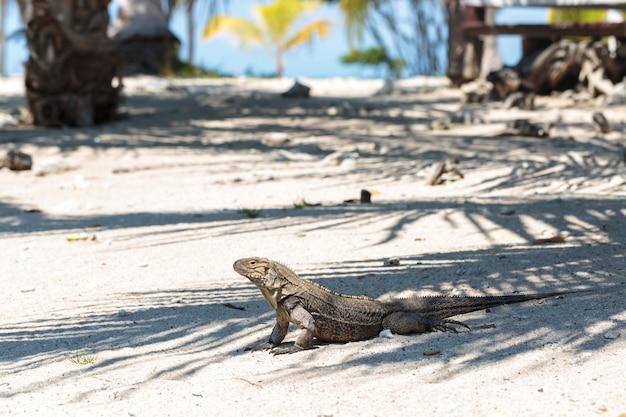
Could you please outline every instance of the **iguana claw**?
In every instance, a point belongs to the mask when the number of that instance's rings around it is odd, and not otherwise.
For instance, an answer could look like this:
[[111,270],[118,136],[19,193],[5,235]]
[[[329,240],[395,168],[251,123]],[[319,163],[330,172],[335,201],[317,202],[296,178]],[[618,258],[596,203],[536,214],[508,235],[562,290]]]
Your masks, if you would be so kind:
[[257,351],[268,350],[273,349],[276,345],[270,342],[266,342],[255,346],[249,347],[244,349],[244,351],[253,351],[251,352]]
[[431,331],[436,331],[449,332],[458,333],[458,331],[453,325],[461,326],[471,330],[469,326],[462,322],[450,319],[443,319],[439,320],[433,320],[430,325]]
[[270,351],[274,355],[278,355],[295,353],[303,350],[305,349],[297,345],[294,345],[289,347],[283,348],[275,348]]

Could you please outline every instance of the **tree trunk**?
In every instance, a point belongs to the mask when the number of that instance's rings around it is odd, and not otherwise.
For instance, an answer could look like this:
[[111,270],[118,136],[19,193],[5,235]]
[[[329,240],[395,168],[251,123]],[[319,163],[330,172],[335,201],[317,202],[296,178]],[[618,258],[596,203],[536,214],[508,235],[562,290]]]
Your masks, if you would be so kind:
[[193,11],[195,0],[187,0],[188,4],[187,3],[188,25],[188,51],[187,66],[191,69],[193,64],[194,42],[194,32],[195,28]]
[[117,58],[106,32],[109,21],[108,8],[109,0],[31,0],[19,2],[22,16],[26,23],[26,35],[30,55],[25,67],[25,82],[27,99],[35,124],[47,126],[90,126],[94,124],[109,121],[116,116],[122,84]]
[[4,75],[5,46],[6,44],[5,27],[7,4],[7,0],[0,0],[0,76]]
[[276,51],[275,59],[276,69],[276,77],[278,78],[282,78],[284,70],[285,59],[284,55],[284,51],[280,48]]
[[167,17],[162,8],[160,0],[119,0],[120,10],[111,32],[116,45],[116,49],[122,57],[124,64],[124,73],[129,74],[145,73],[150,74],[160,74],[173,72],[171,67],[175,54],[175,45],[179,43],[178,39],[169,31]]
[[462,31],[463,11],[459,0],[448,0],[446,3],[448,23],[448,65],[446,73],[447,77],[451,80],[452,84],[457,87],[464,83],[463,74],[463,57],[467,43]]

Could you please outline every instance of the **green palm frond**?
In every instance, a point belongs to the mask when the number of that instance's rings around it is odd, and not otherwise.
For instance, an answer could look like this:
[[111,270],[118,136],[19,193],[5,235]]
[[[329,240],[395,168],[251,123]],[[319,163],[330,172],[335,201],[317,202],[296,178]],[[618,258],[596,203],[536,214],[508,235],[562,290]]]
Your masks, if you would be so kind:
[[369,8],[373,1],[374,0],[340,0],[339,4],[344,16],[344,23],[349,42],[352,44],[362,40],[363,35],[369,15]]
[[240,18],[221,15],[212,17],[205,27],[203,37],[206,41],[221,32],[230,32],[236,34],[243,45],[248,46],[258,44],[263,44],[265,41],[264,32],[262,28],[252,21]]
[[308,25],[286,41],[285,46],[285,50],[289,50],[294,47],[296,47],[304,43],[311,44],[315,36],[324,37],[329,33],[330,26],[330,22],[324,19],[320,19],[313,22]]
[[256,10],[260,17],[270,38],[276,43],[278,43],[285,40],[291,27],[296,20],[306,11],[314,9],[319,6],[320,3],[316,1],[307,1],[307,2],[291,0],[278,0],[267,5],[256,6]]
[[302,14],[318,7],[322,4],[319,0],[274,0],[272,4],[254,6],[257,17],[256,22],[240,18],[224,16],[224,15],[212,17],[205,26],[204,39],[208,40],[219,32],[230,32],[236,35],[243,45],[251,45],[260,44],[268,47],[268,50],[274,51],[278,77],[282,76],[284,61],[284,53],[304,43],[311,43],[316,35],[323,37],[328,34],[331,23],[325,19],[319,19],[309,24],[301,30],[297,30],[294,35],[289,35],[294,32],[293,26]]

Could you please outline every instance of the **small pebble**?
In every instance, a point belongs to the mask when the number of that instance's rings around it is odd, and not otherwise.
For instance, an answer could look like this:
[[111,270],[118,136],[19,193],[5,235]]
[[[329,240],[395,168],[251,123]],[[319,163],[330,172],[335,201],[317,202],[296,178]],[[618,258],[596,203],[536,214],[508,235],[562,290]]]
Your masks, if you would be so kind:
[[379,333],[379,337],[390,338],[394,338],[394,334],[392,333],[390,329],[384,329]]
[[400,259],[397,257],[392,257],[385,260],[384,261],[384,266],[399,266],[400,264]]
[[175,297],[171,299],[171,303],[180,303],[182,302],[182,298],[178,297]]
[[19,290],[24,293],[28,292],[32,292],[36,290],[35,289],[34,287],[24,287]]
[[604,334],[604,338],[606,339],[613,340],[618,338],[622,335],[621,334],[619,330],[610,330]]

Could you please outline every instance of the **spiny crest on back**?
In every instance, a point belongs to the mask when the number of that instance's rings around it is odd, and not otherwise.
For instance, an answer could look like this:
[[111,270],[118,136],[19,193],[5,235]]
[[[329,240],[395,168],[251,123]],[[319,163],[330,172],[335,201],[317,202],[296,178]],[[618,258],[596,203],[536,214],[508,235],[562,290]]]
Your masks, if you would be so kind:
[[297,274],[289,267],[285,263],[276,261],[271,261],[280,267],[287,269],[292,275],[301,280],[307,284],[333,295],[345,298],[354,299],[373,300],[370,297],[362,296],[349,295],[338,293],[322,285],[308,279],[301,277]]

